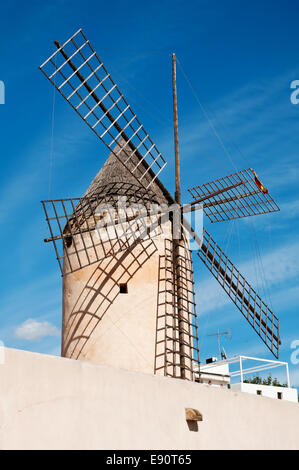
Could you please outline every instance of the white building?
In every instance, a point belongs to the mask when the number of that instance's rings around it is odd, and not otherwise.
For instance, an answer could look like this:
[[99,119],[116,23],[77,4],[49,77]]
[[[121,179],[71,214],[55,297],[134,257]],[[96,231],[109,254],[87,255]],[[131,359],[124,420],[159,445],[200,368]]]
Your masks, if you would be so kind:
[[[244,356],[237,356],[219,361],[215,357],[208,360],[209,363],[201,365],[200,369],[201,373],[198,382],[217,387],[225,387],[235,391],[243,392],[266,397],[298,403],[298,393],[297,389],[291,387],[289,374],[288,363],[279,361],[269,360]],[[285,381],[286,386],[278,386],[247,383],[246,377],[259,375],[259,372],[267,372],[275,368],[283,368],[285,372]],[[243,364],[250,361],[256,365],[249,367]],[[234,378],[239,378],[240,380],[235,383]]]
[[201,364],[200,369],[200,374],[199,383],[207,384],[215,387],[225,387],[227,388],[230,383],[229,364],[222,361],[217,363],[217,358],[211,358],[207,364]]
[[233,384],[231,385],[231,389],[234,390],[252,394],[264,396],[265,397],[279,399],[294,402],[298,402],[298,394],[297,389],[288,387],[283,387],[253,384],[240,382],[241,383]]

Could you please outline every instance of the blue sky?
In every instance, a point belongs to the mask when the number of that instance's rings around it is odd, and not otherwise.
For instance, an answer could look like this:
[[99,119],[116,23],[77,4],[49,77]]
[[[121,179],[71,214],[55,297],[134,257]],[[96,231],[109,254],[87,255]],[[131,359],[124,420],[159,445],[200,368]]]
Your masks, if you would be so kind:
[[[61,278],[52,248],[42,242],[47,233],[40,200],[50,197],[79,197],[107,158],[106,149],[59,96],[55,99],[53,174],[49,185],[53,89],[37,68],[53,52],[53,40],[64,41],[79,28],[83,29],[128,100],[168,162],[161,178],[164,184],[173,191],[173,144],[170,52],[175,51],[185,71],[230,154],[229,158],[215,137],[180,69],[178,69],[178,90],[183,192],[184,202],[188,201],[187,188],[248,167],[255,169],[282,209],[280,213],[220,224],[205,222],[209,231],[266,301],[270,302],[281,321],[281,360],[290,360],[292,340],[299,339],[298,303],[299,293],[299,242],[297,233],[299,228],[299,105],[290,104],[290,81],[299,80],[298,0],[267,0],[246,2],[232,1],[130,1],[98,2],[86,0],[83,5],[80,1],[23,2],[11,1],[1,6],[0,25],[0,78],[6,85],[6,104],[0,106],[0,128],[1,170],[0,175],[1,257],[2,273],[0,289],[1,301],[0,338],[7,346],[53,354],[59,352],[61,317]],[[222,342],[229,355],[239,353],[271,358],[266,349],[232,303],[228,301],[206,269],[195,257],[195,277],[196,281],[202,358],[217,354],[216,341],[206,335],[231,327],[233,339]],[[21,326],[31,318],[40,325],[39,334],[25,338]],[[299,386],[299,365],[290,365],[294,385]]]

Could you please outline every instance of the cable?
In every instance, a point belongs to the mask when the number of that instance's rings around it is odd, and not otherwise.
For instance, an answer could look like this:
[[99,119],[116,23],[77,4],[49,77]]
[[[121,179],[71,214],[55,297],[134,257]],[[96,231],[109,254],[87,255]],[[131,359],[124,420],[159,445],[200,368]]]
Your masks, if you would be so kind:
[[[130,81],[121,76],[121,80],[124,82],[141,97],[143,101],[150,105],[153,110],[153,112],[150,111],[145,107],[140,104],[140,101],[137,102],[133,97],[130,97],[130,100],[134,103],[140,108],[154,119],[161,124],[166,128],[169,129],[169,125],[173,126],[172,120],[163,113],[161,111],[157,106],[135,87],[134,87]],[[205,159],[209,159],[213,160],[222,166],[226,170],[230,168],[220,162],[217,158],[207,154],[203,154],[200,150],[200,155]],[[111,66],[110,65],[111,70],[117,75],[122,75],[115,67]],[[162,119],[159,119],[157,116],[158,113]],[[170,56],[171,58],[171,54],[167,54]]]
[[135,54],[141,54],[150,56],[151,55],[166,55],[166,54],[170,56],[171,55],[169,52],[158,50],[152,50],[124,49],[120,49],[117,47],[101,47],[101,50],[103,50],[119,52],[130,54],[134,53]]
[[165,116],[158,107],[135,87],[132,84],[129,80],[125,79],[121,73],[114,67],[110,66],[110,69],[117,74],[121,75],[121,80],[127,83],[132,90],[133,90],[145,101],[154,109],[155,113],[157,113],[162,117],[163,121],[157,118],[156,114],[154,114],[150,112],[145,108],[134,100],[134,98],[130,98],[133,102],[137,103],[140,108],[141,108],[150,115],[157,121],[167,127],[169,127],[165,123],[165,121],[172,125],[172,120],[168,117]]
[[217,118],[216,114],[209,105],[206,105],[206,107],[209,111],[214,117],[214,118],[227,136],[231,143],[236,149],[239,153],[242,158],[243,158],[245,163],[249,165],[248,160],[245,156],[243,152],[241,150],[238,144],[234,141],[225,125]]
[[218,141],[228,158],[231,164],[236,171],[238,171],[238,170],[233,161],[231,156],[222,139],[215,127],[207,112],[205,108],[201,102],[191,82],[183,68],[181,63],[179,59],[177,57],[177,61],[185,79],[187,82],[192,92],[202,111],[208,122],[216,137]]
[[235,225],[235,220],[231,220],[230,222],[231,222],[229,227],[227,241],[225,249],[226,254],[227,253],[229,249],[231,241],[232,236],[234,231]]
[[270,290],[266,277],[263,264],[258,242],[256,232],[253,223],[253,221],[251,221],[251,226],[253,234],[255,246],[257,260],[257,264],[259,268],[261,275],[261,287],[263,290],[266,299],[270,306],[272,311],[273,311],[272,298],[271,300]]
[[206,104],[205,106],[213,116],[215,120],[216,120],[218,124],[222,129],[228,138],[228,139],[231,143],[236,149],[240,155],[243,159],[246,164],[248,164],[248,160],[245,155],[242,151],[237,143],[235,142],[227,128],[218,118],[215,112],[210,106]]
[[[55,116],[55,96],[56,96],[55,92],[56,90],[55,85],[56,75],[55,75],[53,87],[53,92],[52,113],[51,134],[50,154],[49,169],[49,176],[48,195],[48,199],[50,199],[52,186],[53,172],[53,165],[54,145],[54,136]],[[55,58],[55,66],[56,64],[56,56]]]

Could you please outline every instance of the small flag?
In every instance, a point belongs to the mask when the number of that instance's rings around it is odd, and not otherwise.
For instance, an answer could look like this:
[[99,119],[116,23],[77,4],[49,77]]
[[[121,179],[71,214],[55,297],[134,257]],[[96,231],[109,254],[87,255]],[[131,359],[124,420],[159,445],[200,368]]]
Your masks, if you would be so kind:
[[255,182],[258,188],[265,194],[269,193],[268,192],[268,189],[265,187],[264,187],[262,183],[259,179],[257,175],[254,170],[251,170],[253,173],[255,180]]

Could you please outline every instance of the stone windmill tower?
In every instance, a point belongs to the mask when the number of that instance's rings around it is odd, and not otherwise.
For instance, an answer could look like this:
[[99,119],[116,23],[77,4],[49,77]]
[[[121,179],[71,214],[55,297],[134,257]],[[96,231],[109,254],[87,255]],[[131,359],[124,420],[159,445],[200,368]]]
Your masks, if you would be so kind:
[[[164,373],[165,365],[179,376],[179,326],[167,313],[172,313],[173,306],[166,310],[167,302],[173,301],[173,292],[167,292],[167,288],[173,290],[172,224],[168,217],[161,223],[157,214],[150,215],[150,207],[168,207],[173,201],[164,187],[155,181],[148,190],[137,184],[130,172],[124,167],[112,153],[89,187],[84,197],[92,201],[94,193],[101,202],[97,206],[97,217],[104,219],[106,214],[106,223],[98,228],[95,238],[99,237],[102,242],[96,246],[97,256],[101,260],[73,272],[66,273],[69,269],[68,257],[76,264],[73,244],[82,245],[80,233],[70,246],[65,248],[64,269],[66,274],[63,278],[63,322],[62,355],[66,357],[81,359],[132,370],[151,373]],[[187,329],[185,333],[185,373],[191,377],[193,352],[192,327],[196,328],[193,306],[193,278],[192,259],[188,249],[188,240],[184,239],[184,258],[183,281],[189,291],[184,290],[185,302],[184,318]],[[90,243],[90,233],[84,235],[88,254],[92,257],[93,248]],[[117,212],[112,209],[126,200],[123,216],[119,207]],[[139,228],[136,212],[146,211],[145,221],[141,213]],[[82,262],[86,261],[86,253],[84,249],[79,255]],[[145,223],[151,230],[148,235],[145,231]],[[92,214],[88,219],[88,225],[92,225]],[[119,246],[119,240],[125,244],[123,248]],[[165,348],[171,349],[171,355]],[[115,222],[109,226],[111,219]],[[132,216],[131,223],[127,221]]]
[[40,68],[45,75],[111,152],[105,163],[82,198],[42,201],[51,236],[45,240],[53,243],[63,277],[63,313],[62,356],[80,359],[132,370],[194,380],[199,369],[199,353],[195,305],[192,258],[189,245],[189,236],[198,244],[197,254],[268,348],[277,357],[280,343],[278,319],[232,263],[205,229],[199,232],[185,219],[184,212],[195,212],[201,207],[212,223],[276,211],[278,207],[253,170],[244,170],[189,190],[194,201],[182,207],[180,196],[180,179],[176,93],[175,60],[173,55],[173,86],[175,142],[176,191],[174,199],[158,178],[166,162],[125,99],[84,34],[80,30],[62,45],[55,41],[56,50]]

